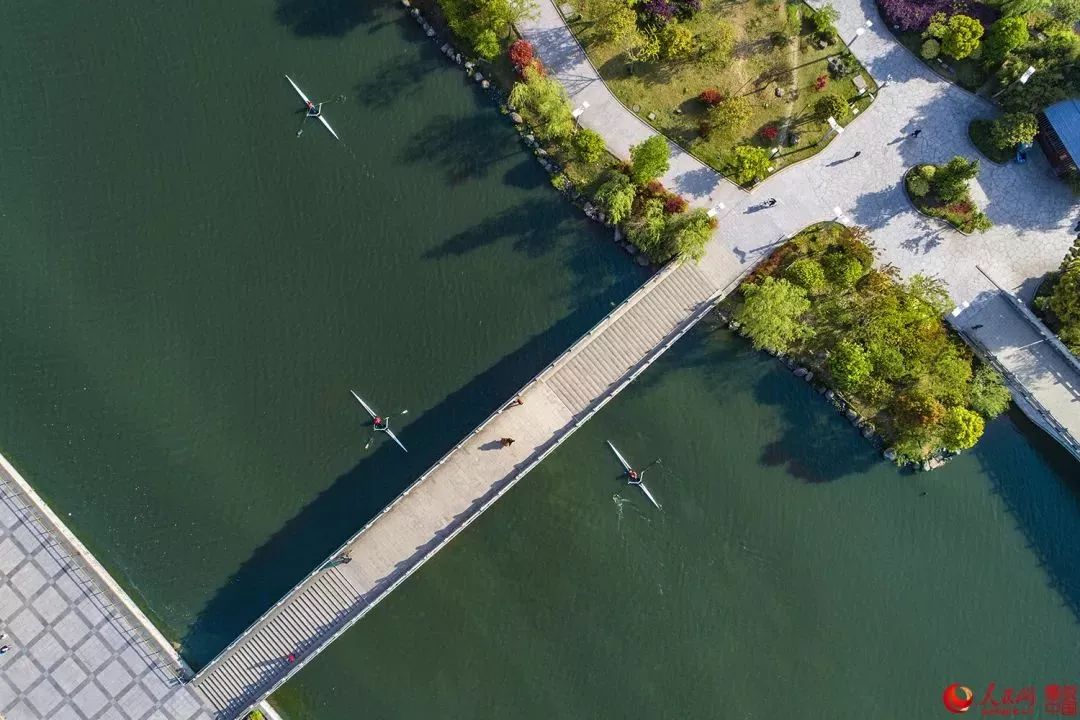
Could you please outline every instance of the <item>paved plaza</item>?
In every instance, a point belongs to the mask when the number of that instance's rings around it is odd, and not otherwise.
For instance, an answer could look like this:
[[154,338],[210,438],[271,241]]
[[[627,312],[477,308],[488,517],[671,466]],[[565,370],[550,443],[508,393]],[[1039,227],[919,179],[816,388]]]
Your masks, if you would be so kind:
[[[662,181],[697,206],[716,210],[719,223],[702,264],[727,261],[732,254],[741,262],[756,263],[778,243],[814,223],[830,219],[869,228],[881,261],[893,264],[908,276],[919,273],[945,280],[953,300],[962,308],[999,291],[995,282],[1005,291],[1029,301],[1043,275],[1057,267],[1072,242],[1080,208],[1071,192],[1053,176],[1041,151],[1031,151],[1028,163],[998,166],[984,159],[972,195],[995,224],[988,232],[966,237],[940,221],[919,214],[910,204],[901,185],[905,171],[916,164],[945,161],[955,155],[980,157],[966,135],[971,119],[994,117],[996,110],[989,102],[943,80],[896,42],[879,17],[872,0],[833,0],[840,15],[838,31],[881,86],[874,103],[816,156],[778,172],[748,194],[674,144],[670,168]],[[553,76],[565,86],[582,125],[601,133],[613,153],[626,158],[631,147],[657,132],[613,96],[566,25],[553,0],[538,0],[539,13],[519,26]],[[1040,331],[1012,318],[998,326],[990,349],[1005,364],[1024,364],[1014,378],[1045,408],[1070,414],[1071,423],[1079,421],[1076,390],[1080,385],[1080,370],[1043,350],[1021,351]],[[952,319],[962,330],[978,323],[969,311]],[[771,209],[759,205],[770,196],[779,200]],[[908,137],[917,128],[922,131],[918,138]]]
[[210,720],[203,700],[191,687],[180,684],[174,658],[164,654],[123,612],[58,532],[42,521],[43,517],[5,467],[0,469],[0,631],[7,634],[0,642],[11,648],[0,657],[0,715],[7,720]]

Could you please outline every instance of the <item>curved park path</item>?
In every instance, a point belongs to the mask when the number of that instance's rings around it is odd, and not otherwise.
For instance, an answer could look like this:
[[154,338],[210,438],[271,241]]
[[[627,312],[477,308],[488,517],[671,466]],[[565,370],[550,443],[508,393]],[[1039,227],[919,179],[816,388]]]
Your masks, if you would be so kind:
[[[966,136],[969,120],[994,116],[993,105],[943,80],[893,39],[871,0],[834,0],[841,35],[881,87],[875,102],[816,156],[775,174],[748,194],[679,147],[672,145],[671,167],[663,180],[668,187],[686,196],[693,206],[716,208],[719,224],[702,265],[755,264],[779,241],[818,221],[836,219],[870,228],[882,261],[894,264],[906,275],[920,273],[944,279],[959,310],[951,320],[979,345],[994,355],[1033,398],[1025,409],[1042,425],[1050,414],[1051,431],[1060,438],[1062,426],[1068,432],[1063,441],[1080,458],[1080,370],[1027,319],[1013,323],[1008,294],[1030,299],[1040,278],[1058,265],[1072,241],[1078,212],[1074,196],[1053,175],[1041,151],[1031,151],[1027,164],[998,166],[982,158],[980,175],[973,184],[973,196],[995,224],[991,231],[968,237],[914,211],[900,184],[907,169],[919,163],[944,161],[955,155],[981,157]],[[568,89],[573,107],[584,108],[578,122],[600,133],[614,154],[626,158],[631,146],[658,132],[627,108],[609,91],[551,0],[538,0],[538,16],[519,25],[549,70]],[[779,200],[773,208],[758,209],[758,203],[772,196]],[[868,20],[873,24],[861,37],[855,34]],[[916,127],[923,129],[918,139],[907,138]]]

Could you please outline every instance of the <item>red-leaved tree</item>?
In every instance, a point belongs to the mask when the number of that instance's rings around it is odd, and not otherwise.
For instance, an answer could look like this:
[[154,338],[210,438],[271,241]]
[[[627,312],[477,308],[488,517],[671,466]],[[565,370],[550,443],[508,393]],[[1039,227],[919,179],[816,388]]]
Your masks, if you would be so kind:
[[675,194],[669,194],[664,202],[664,208],[666,213],[671,214],[676,214],[684,212],[688,206],[688,202],[682,196]]
[[509,59],[519,73],[534,63],[535,58],[534,49],[531,43],[523,39],[518,39],[509,47]]
[[774,125],[766,125],[760,132],[761,137],[765,139],[770,141],[775,139],[779,132],[778,128]]
[[716,88],[707,88],[699,93],[699,100],[708,107],[714,107],[724,100],[724,95]]

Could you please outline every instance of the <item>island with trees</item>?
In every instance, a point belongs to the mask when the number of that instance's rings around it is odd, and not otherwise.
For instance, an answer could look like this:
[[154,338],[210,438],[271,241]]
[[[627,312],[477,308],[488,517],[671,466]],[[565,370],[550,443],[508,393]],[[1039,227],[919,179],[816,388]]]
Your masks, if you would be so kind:
[[894,267],[877,265],[867,230],[826,222],[806,229],[773,252],[724,303],[725,311],[756,348],[789,357],[832,390],[870,422],[896,462],[915,462],[972,447],[982,434],[985,421],[1005,412],[1011,398],[1002,376],[980,362],[944,321],[944,315],[953,308],[942,282],[917,274],[904,282]]

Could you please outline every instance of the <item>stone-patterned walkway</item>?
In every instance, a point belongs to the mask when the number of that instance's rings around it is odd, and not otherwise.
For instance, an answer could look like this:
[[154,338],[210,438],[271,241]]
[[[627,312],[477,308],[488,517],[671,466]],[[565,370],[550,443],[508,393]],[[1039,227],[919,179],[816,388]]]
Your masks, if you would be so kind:
[[[704,263],[734,255],[740,260],[753,261],[778,241],[815,222],[835,219],[869,228],[882,261],[895,265],[907,276],[919,273],[944,279],[957,305],[976,304],[998,291],[978,268],[987,271],[1007,291],[1029,300],[1043,274],[1056,268],[1072,242],[1079,208],[1070,191],[1054,177],[1040,151],[1031,151],[1028,164],[998,166],[984,159],[972,193],[995,224],[988,232],[967,237],[913,210],[901,186],[905,170],[920,163],[944,161],[955,155],[980,157],[966,135],[971,119],[995,116],[993,105],[941,79],[896,41],[880,19],[872,0],[831,0],[840,14],[838,30],[881,87],[874,103],[816,156],[777,173],[747,194],[688,153],[673,145],[671,167],[662,180],[668,187],[686,196],[693,206],[718,209],[720,224],[709,246]],[[578,122],[600,133],[615,154],[627,158],[630,148],[657,132],[613,96],[566,25],[552,0],[538,0],[539,13],[519,26],[553,76],[565,86],[575,107],[585,107]],[[1075,389],[1080,386],[1080,372],[1060,363],[1038,364],[1041,353],[1028,353],[1026,370],[1016,376],[1044,407],[1076,413]],[[1009,348],[1023,347],[1033,331],[1016,323],[1001,324],[990,349],[999,348],[1004,362]],[[758,207],[769,196],[779,201],[772,209]],[[962,328],[970,316],[969,312],[954,319]],[[919,138],[908,137],[917,127],[923,131]],[[872,24],[861,37],[855,32]]]
[[124,614],[62,538],[40,514],[7,471],[0,466],[0,631],[7,634],[0,642],[11,647],[0,659],[0,715],[7,720],[210,720],[203,700],[192,687],[179,684],[173,658],[167,657]]
[[[1033,291],[1033,279],[1056,267],[1073,239],[1070,229],[1080,212],[1073,195],[1052,174],[1040,151],[1032,151],[1028,164],[997,166],[984,159],[974,194],[996,225],[989,232],[968,238],[914,211],[900,187],[904,171],[919,163],[944,161],[956,154],[980,157],[966,136],[970,119],[994,116],[991,104],[939,78],[894,40],[878,16],[872,0],[832,0],[840,14],[839,29],[843,38],[856,39],[855,30],[871,20],[872,28],[851,43],[851,48],[882,87],[874,104],[825,149],[811,159],[781,171],[747,194],[692,156],[674,145],[670,169],[662,181],[701,208],[725,204],[713,245],[741,253],[780,236],[792,234],[814,222],[838,218],[870,228],[883,260],[897,265],[905,274],[924,273],[945,279],[957,304],[971,300],[985,288],[975,264],[989,271],[1002,285],[1026,295]],[[567,89],[575,108],[590,103],[578,119],[583,126],[599,131],[614,154],[627,158],[630,147],[657,132],[614,97],[598,75],[551,0],[538,0],[538,16],[519,25],[551,72]],[[777,197],[778,205],[765,211],[754,209],[766,197]],[[906,136],[917,127],[924,132],[915,140]]]

